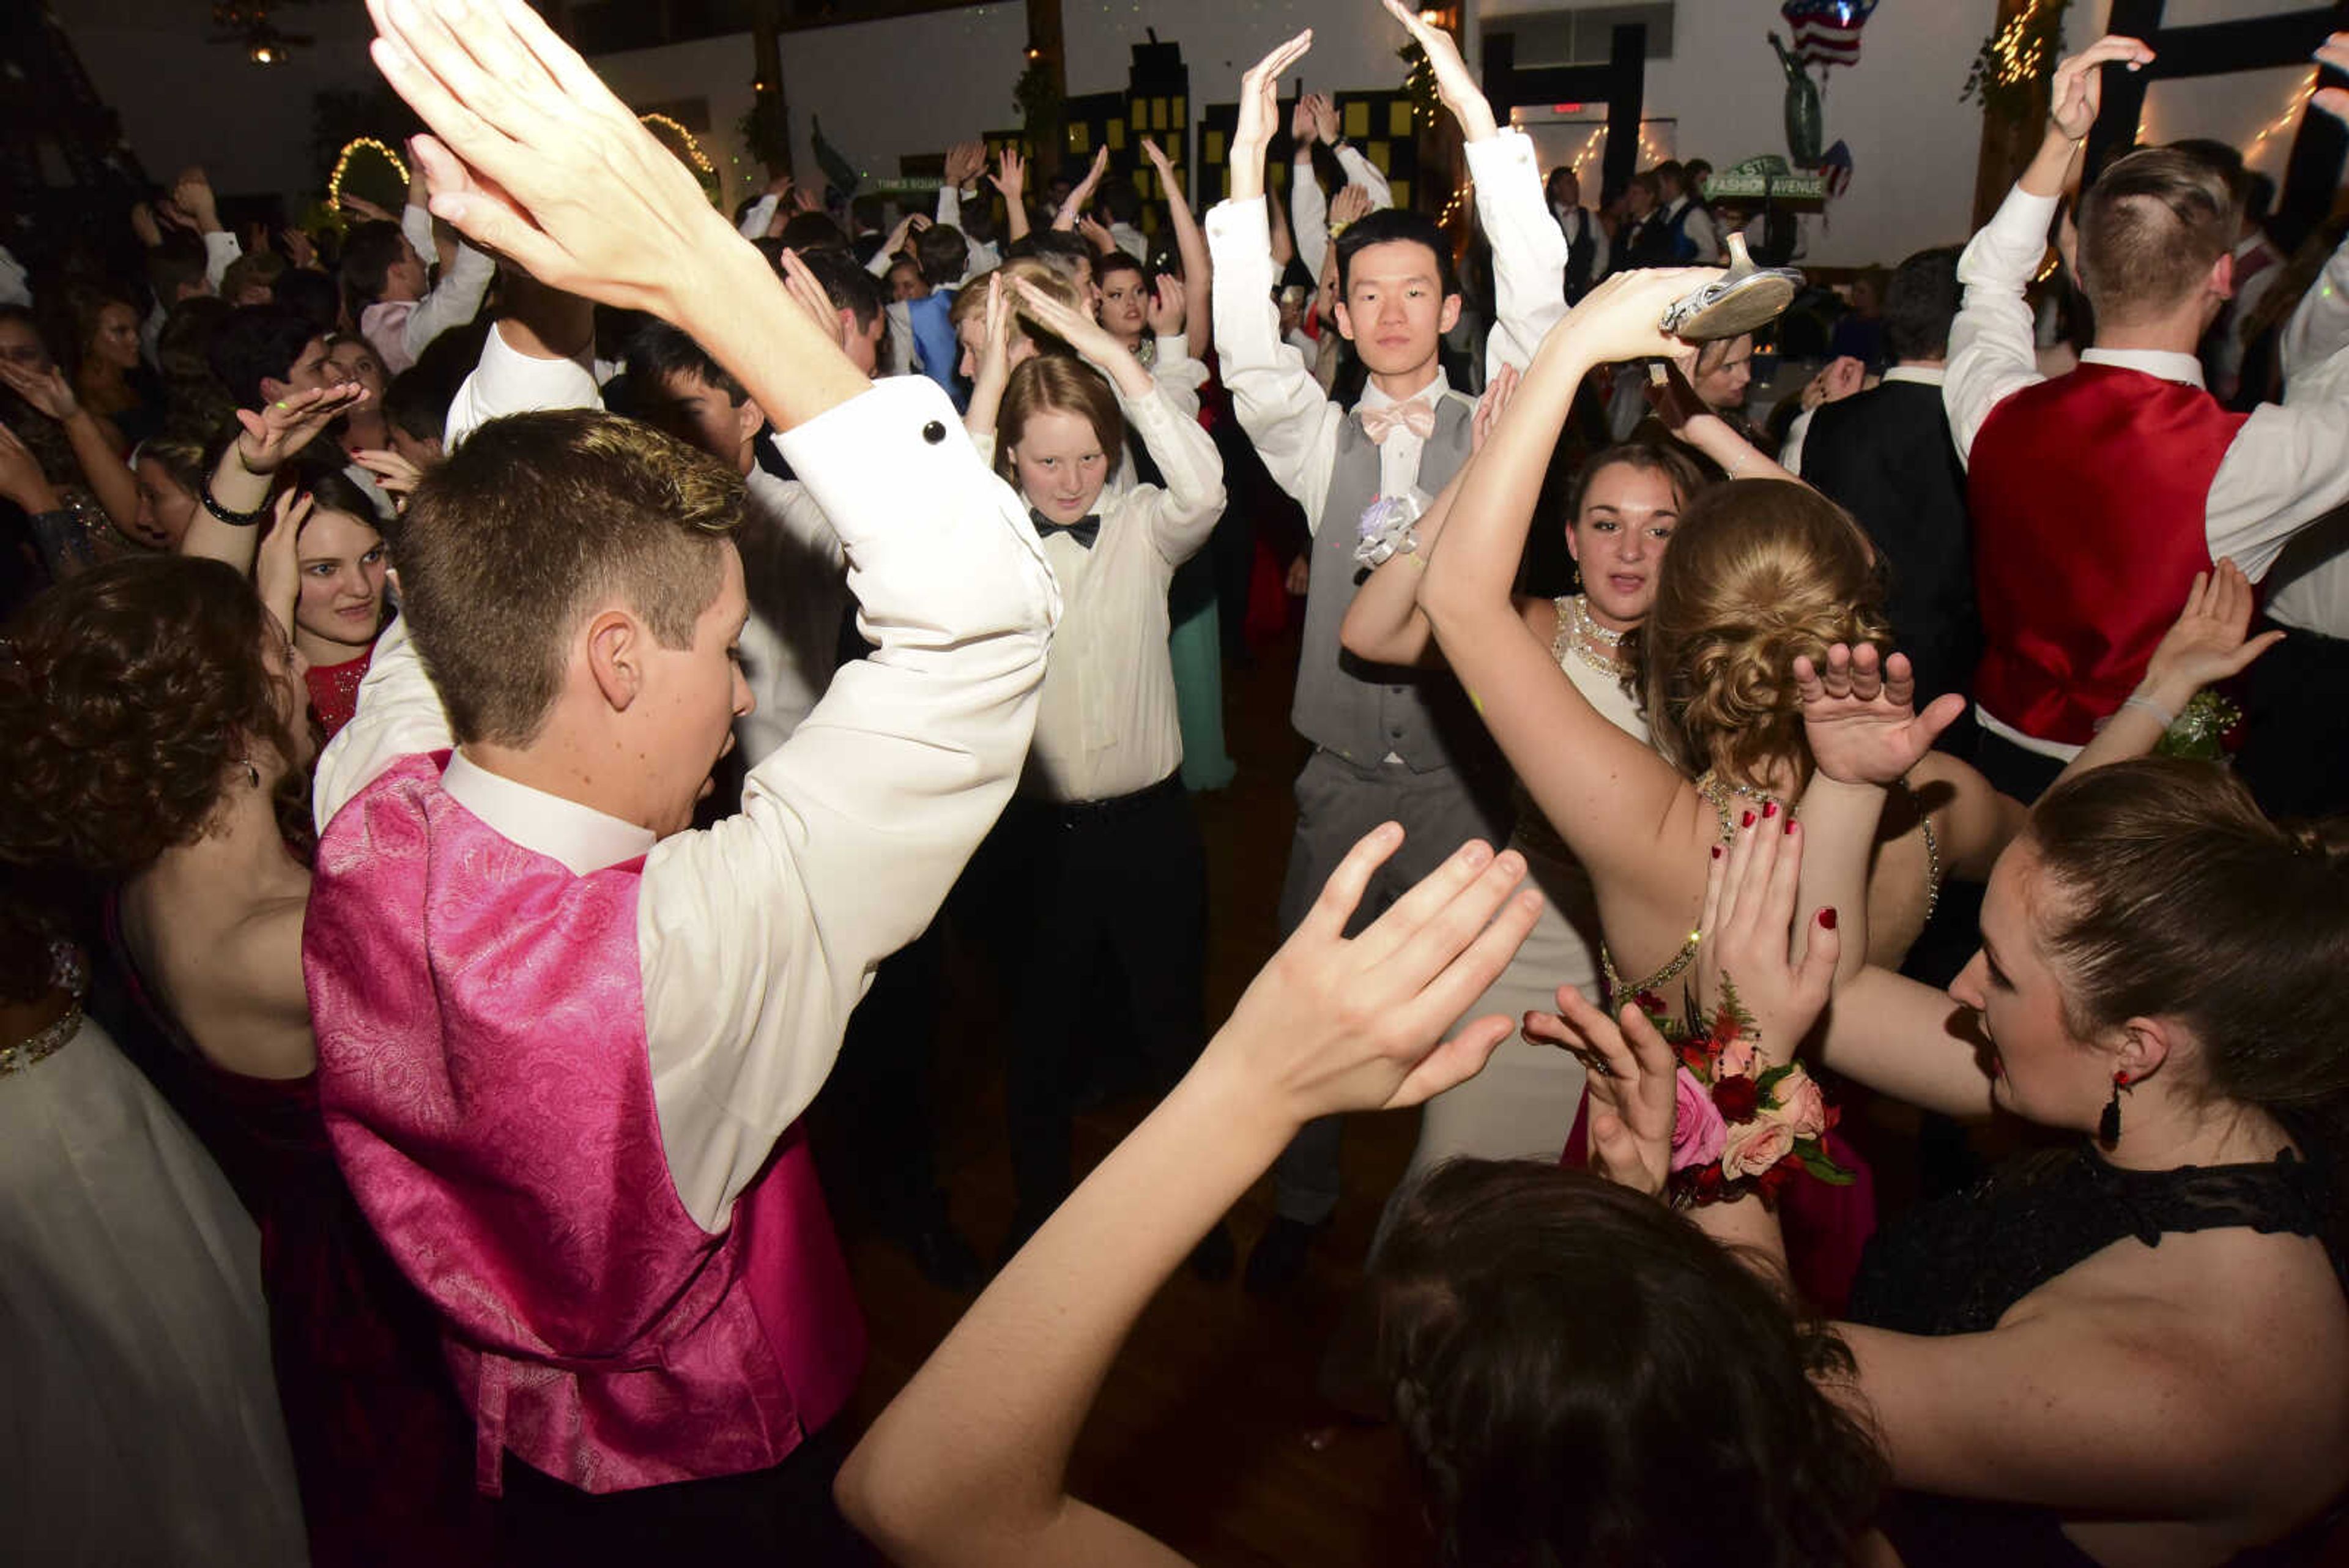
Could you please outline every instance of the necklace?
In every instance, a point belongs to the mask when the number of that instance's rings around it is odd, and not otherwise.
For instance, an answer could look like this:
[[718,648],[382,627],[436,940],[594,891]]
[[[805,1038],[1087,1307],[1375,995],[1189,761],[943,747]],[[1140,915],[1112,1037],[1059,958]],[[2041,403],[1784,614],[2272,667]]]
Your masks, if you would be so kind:
[[1588,610],[1587,596],[1576,595],[1568,599],[1569,648],[1578,659],[1602,674],[1619,678],[1625,673],[1626,665],[1618,649],[1627,633],[1601,627]]

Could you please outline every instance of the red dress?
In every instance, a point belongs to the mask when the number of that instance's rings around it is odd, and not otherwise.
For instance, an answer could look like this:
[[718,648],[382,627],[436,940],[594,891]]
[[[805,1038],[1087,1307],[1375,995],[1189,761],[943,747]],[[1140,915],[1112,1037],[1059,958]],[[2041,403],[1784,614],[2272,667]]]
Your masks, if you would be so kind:
[[305,677],[312,709],[320,722],[326,739],[331,739],[355,714],[359,685],[370,665],[373,644],[357,658],[338,664],[307,667]]
[[134,1055],[212,1155],[260,1230],[262,1287],[268,1308],[272,1358],[315,1568],[356,1564],[372,1568],[463,1568],[499,1562],[494,1514],[472,1486],[473,1426],[450,1379],[430,1308],[398,1270],[358,1209],[336,1163],[319,1105],[317,1075],[276,1081],[229,1072],[206,1061],[170,1015],[145,992],[109,906],[107,932],[130,994],[160,1038]]

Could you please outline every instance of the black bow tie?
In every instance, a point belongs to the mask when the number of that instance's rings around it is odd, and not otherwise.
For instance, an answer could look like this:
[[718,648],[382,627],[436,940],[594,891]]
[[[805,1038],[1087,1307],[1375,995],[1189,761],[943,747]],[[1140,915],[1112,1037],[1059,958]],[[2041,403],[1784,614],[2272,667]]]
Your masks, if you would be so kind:
[[1094,546],[1100,531],[1101,520],[1097,514],[1089,515],[1072,524],[1060,524],[1050,521],[1038,511],[1031,508],[1030,516],[1040,540],[1046,539],[1057,533],[1067,533],[1081,546],[1089,550]]

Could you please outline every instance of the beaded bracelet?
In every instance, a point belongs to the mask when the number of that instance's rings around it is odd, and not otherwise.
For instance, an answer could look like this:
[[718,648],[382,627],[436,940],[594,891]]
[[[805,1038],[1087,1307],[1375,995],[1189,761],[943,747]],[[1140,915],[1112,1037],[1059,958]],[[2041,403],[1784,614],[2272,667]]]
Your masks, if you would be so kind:
[[204,508],[212,517],[230,526],[246,527],[255,525],[270,506],[267,499],[250,512],[237,513],[226,508],[215,499],[208,480],[200,489],[200,498]]

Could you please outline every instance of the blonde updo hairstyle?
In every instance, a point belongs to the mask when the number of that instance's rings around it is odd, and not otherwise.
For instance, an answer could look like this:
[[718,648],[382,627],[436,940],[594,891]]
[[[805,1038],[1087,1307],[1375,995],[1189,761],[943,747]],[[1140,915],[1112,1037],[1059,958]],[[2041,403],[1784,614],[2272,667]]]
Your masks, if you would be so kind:
[[1656,601],[1643,628],[1644,703],[1657,749],[1692,777],[1714,768],[1731,784],[1760,784],[1772,760],[1792,756],[1810,765],[1792,666],[1800,654],[1821,659],[1831,643],[1889,645],[1882,589],[1871,546],[1850,514],[1807,486],[1785,481],[1749,480],[1720,483],[1700,493],[1682,511],[1659,572]]

